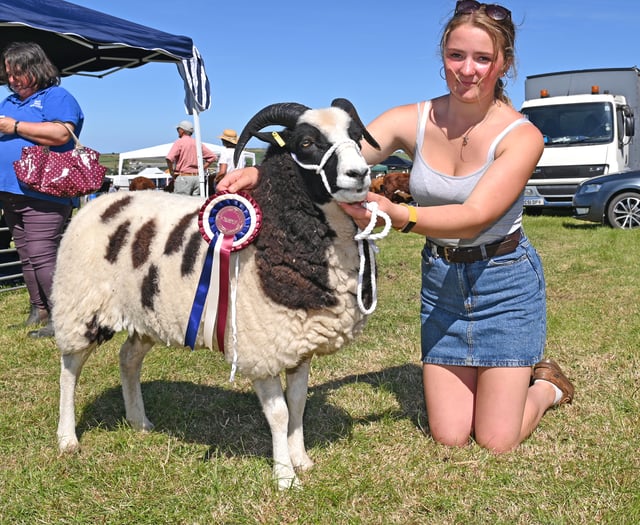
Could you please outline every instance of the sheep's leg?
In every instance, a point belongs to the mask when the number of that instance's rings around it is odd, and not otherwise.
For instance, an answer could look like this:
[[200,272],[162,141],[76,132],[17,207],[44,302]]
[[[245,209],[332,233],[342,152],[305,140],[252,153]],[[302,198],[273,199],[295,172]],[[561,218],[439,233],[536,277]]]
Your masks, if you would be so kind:
[[279,376],[253,380],[253,385],[260,401],[271,431],[273,447],[274,477],[280,490],[288,489],[293,486],[299,486],[299,481],[294,471],[289,452],[287,435],[288,433],[288,421],[289,417],[288,410]]
[[90,347],[82,351],[74,353],[61,355],[60,388],[59,415],[59,420],[57,432],[58,444],[61,453],[72,453],[80,449],[75,427],[76,423],[75,416],[75,392],[78,380],[83,367],[92,350]]
[[303,420],[303,416],[306,403],[308,388],[308,381],[311,358],[309,357],[300,363],[297,367],[286,371],[287,385],[286,396],[289,413],[288,434],[288,439],[289,451],[292,463],[297,470],[307,470],[313,466],[313,462],[308,456],[306,452],[304,443]]
[[120,362],[120,371],[123,395],[127,420],[133,428],[137,430],[148,431],[152,430],[154,426],[146,417],[142,395],[140,381],[140,376],[143,360],[145,356],[151,349],[154,343],[150,338],[132,334],[128,338],[121,347],[119,356]]

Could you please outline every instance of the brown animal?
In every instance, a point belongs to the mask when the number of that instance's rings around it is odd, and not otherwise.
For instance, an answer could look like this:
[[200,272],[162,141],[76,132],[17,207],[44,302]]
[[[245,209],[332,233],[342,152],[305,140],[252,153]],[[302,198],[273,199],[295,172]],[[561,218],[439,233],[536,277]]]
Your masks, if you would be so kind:
[[393,202],[398,203],[410,203],[413,199],[410,193],[409,186],[409,173],[403,172],[392,172],[384,175],[383,195]]
[[143,176],[138,176],[131,180],[129,187],[129,191],[134,191],[150,189],[156,189],[155,183],[151,180]]
[[382,176],[378,176],[380,177],[373,178],[370,185],[370,191],[374,193],[381,194],[382,194],[382,190],[384,181],[384,177]]
[[371,191],[385,196],[394,203],[410,203],[413,199],[409,190],[409,173],[403,172],[392,172],[380,177],[373,179],[370,186]]

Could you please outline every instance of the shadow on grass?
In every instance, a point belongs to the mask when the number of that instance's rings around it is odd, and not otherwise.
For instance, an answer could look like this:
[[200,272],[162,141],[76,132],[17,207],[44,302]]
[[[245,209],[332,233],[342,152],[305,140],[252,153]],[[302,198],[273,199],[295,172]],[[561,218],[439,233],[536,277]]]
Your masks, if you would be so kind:
[[589,222],[579,223],[580,224],[564,222],[562,225],[564,229],[585,231],[588,230],[594,230],[602,228],[611,229],[611,228],[607,226],[600,223]]
[[[147,416],[155,425],[154,431],[168,434],[186,442],[207,445],[209,449],[202,460],[215,456],[257,456],[270,458],[272,453],[270,431],[255,392],[234,391],[214,385],[202,385],[184,381],[163,381],[143,382],[142,388]],[[386,418],[409,419],[416,426],[424,425],[421,367],[413,363],[369,373],[353,375],[310,387],[305,413],[305,443],[308,448],[323,446],[348,437],[356,425],[367,424]],[[394,395],[399,408],[368,414],[354,418],[341,408],[330,403],[329,398],[334,391],[351,384],[367,384],[373,389],[381,389]],[[98,427],[113,431],[123,423],[124,407],[120,386],[106,390],[84,406],[76,429],[81,442],[83,433]]]

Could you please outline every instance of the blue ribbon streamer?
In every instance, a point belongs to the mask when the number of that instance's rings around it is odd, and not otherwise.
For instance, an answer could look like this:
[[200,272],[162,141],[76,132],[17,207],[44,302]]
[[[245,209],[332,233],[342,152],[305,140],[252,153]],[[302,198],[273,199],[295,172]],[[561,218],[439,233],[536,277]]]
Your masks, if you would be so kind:
[[[234,206],[241,210],[244,216],[243,227],[240,231],[236,232],[233,237],[234,241],[239,241],[245,236],[252,226],[252,220],[250,212],[242,201],[231,198],[227,198],[219,201],[212,206],[206,219],[213,234],[213,239],[210,240],[189,318],[185,335],[185,345],[194,350],[197,335],[204,311],[204,307],[208,296],[215,255],[216,246],[222,233],[218,231],[215,222],[215,215],[223,208],[230,205]],[[206,203],[203,209],[206,209]]]
[[184,344],[194,350],[196,337],[200,324],[208,292],[213,263],[213,258],[215,247],[215,239],[209,245],[201,273],[189,319],[186,332]]

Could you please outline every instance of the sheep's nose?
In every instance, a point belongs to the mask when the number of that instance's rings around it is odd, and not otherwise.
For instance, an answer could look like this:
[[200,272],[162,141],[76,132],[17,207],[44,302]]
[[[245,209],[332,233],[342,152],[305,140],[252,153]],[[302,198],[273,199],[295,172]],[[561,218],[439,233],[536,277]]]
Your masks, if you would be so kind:
[[346,172],[346,176],[351,178],[358,179],[362,179],[366,177],[369,170],[365,169],[352,169],[347,171]]

